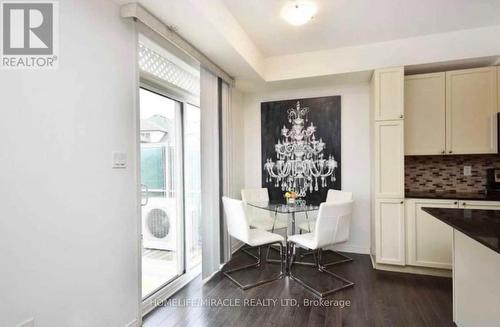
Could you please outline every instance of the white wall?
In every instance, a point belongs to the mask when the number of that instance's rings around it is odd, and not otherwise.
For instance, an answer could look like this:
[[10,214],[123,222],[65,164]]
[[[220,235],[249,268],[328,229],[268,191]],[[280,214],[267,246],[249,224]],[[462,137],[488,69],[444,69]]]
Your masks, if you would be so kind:
[[[60,61],[58,71],[0,71],[0,204],[0,326],[13,326],[33,316],[37,327],[101,326],[106,327],[125,326],[138,316],[138,254],[137,229],[135,123],[134,103],[135,99],[135,39],[132,22],[120,19],[119,6],[109,0],[60,0]],[[128,169],[111,170],[111,151],[119,151],[128,153]]]
[[253,94],[246,94],[244,100],[244,151],[245,164],[244,169],[245,187],[261,187],[262,168],[261,163],[261,136],[260,103],[266,101],[337,95],[341,95],[341,127],[342,189],[352,191],[354,195],[355,203],[352,219],[351,237],[348,243],[338,248],[349,252],[369,253],[370,245],[370,169],[369,140],[369,87],[368,83],[345,85],[328,85],[318,88],[309,88],[305,81],[303,86],[299,88]]

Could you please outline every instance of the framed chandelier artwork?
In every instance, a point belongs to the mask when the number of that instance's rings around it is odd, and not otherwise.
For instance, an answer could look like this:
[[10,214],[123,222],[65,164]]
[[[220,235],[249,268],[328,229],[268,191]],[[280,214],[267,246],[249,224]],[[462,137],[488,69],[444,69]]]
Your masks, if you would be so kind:
[[268,189],[271,200],[283,200],[283,195],[287,192],[296,192],[300,198],[312,203],[325,201],[328,188],[341,189],[341,100],[340,96],[323,97],[311,98],[266,102],[261,103],[262,185]]

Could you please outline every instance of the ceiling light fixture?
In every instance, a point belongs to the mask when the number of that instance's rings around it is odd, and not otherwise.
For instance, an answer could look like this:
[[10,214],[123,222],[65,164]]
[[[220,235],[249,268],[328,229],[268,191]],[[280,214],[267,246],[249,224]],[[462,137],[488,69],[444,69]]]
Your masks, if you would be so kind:
[[315,17],[314,16],[318,10],[317,6],[314,2],[305,0],[299,0],[295,1],[292,1],[286,4],[282,9],[280,14],[283,19],[292,25],[299,26],[305,24]]

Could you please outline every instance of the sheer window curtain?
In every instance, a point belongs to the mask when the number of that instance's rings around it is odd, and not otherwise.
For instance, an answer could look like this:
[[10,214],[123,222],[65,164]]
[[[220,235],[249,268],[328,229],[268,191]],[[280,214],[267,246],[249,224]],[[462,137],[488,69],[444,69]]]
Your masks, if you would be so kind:
[[230,118],[231,90],[230,86],[208,70],[201,68],[201,154],[202,170],[201,174],[202,206],[202,278],[205,279],[213,275],[229,257],[229,239],[223,216],[223,210],[221,202],[221,196],[231,194],[231,186],[232,176],[231,161],[232,151]]

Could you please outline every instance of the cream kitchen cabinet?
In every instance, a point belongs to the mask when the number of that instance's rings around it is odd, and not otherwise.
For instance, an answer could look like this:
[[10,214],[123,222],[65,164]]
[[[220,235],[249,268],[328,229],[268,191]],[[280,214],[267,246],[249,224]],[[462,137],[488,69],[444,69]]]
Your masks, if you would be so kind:
[[374,108],[374,117],[376,121],[403,119],[404,111],[404,67],[394,67],[396,68],[379,69],[375,71],[373,76]]
[[498,100],[497,67],[485,67],[483,68],[450,71],[446,72],[446,150],[448,154],[465,154],[488,153],[497,153],[497,124]]
[[500,201],[476,201],[478,200],[470,201],[462,200],[458,203],[459,208],[466,209],[476,209],[495,210],[500,210]]
[[375,239],[376,253],[375,257],[377,263],[405,266],[405,229],[404,206],[404,199],[377,199],[375,203]]
[[393,120],[391,121],[383,121],[375,122],[375,142],[374,146],[375,160],[375,196],[378,198],[404,198],[404,124],[402,120]]
[[451,227],[428,214],[422,210],[423,207],[446,208],[458,208],[459,200],[413,199],[407,199],[406,202],[406,265],[445,269],[452,269],[452,253],[453,231]]
[[405,228],[404,205],[404,123],[403,119],[404,97],[404,67],[393,68],[376,70],[373,75],[371,83],[371,132],[373,136],[372,150],[373,162],[374,190],[373,194],[374,198],[372,209],[375,261],[379,264],[383,264],[405,266]]
[[405,139],[405,155],[423,155],[444,154],[446,145],[445,139],[446,135],[446,118],[445,73],[437,73],[413,75],[405,77],[404,95],[405,129],[404,133]]
[[405,155],[460,154],[497,153],[497,121],[498,103],[500,91],[500,67],[485,67],[481,68],[406,76],[404,89],[405,95]]

